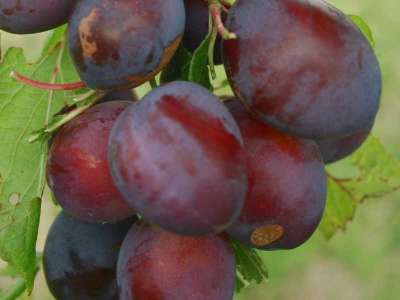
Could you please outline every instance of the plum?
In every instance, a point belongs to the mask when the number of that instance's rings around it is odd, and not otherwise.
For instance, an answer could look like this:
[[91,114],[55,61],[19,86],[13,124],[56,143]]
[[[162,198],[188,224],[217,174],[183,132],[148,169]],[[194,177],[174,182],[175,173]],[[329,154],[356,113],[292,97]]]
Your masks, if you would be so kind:
[[227,21],[227,28],[239,37],[234,40],[225,40],[223,44],[224,65],[235,94],[255,113],[264,121],[283,131],[296,136],[318,140],[336,138],[346,136],[364,129],[372,123],[378,110],[382,84],[380,68],[373,50],[363,34],[349,18],[337,9],[321,0],[306,1],[302,0],[238,0],[230,10]]
[[264,250],[283,249],[295,248],[305,242],[314,232],[319,224],[324,211],[326,200],[326,175],[323,162],[318,147],[314,141],[293,137],[281,132],[251,116],[237,100],[227,102],[227,103],[240,128],[244,141],[247,161],[248,189],[245,205],[238,220],[227,230],[231,236],[249,246]]
[[47,175],[48,183],[56,199],[65,210],[72,215],[83,220],[97,222],[115,222],[129,217],[134,213],[115,186],[110,173],[107,157],[108,139],[112,126],[121,112],[132,103],[128,101],[114,101],[96,105],[65,125],[55,136],[50,149],[47,167]]
[[102,90],[133,88],[151,79],[168,64],[180,43],[184,32],[185,18],[185,12],[183,0],[161,0],[143,1],[121,0],[117,1],[111,0],[80,0],[76,6],[69,22],[69,41],[70,51],[76,68],[82,79],[90,88]]
[[183,236],[167,232],[161,229],[142,224],[133,226],[123,243],[118,261],[117,278],[120,291],[120,300],[144,299],[151,300],[232,300],[235,286],[235,261],[233,252],[226,238],[214,235],[203,236],[199,237]]
[[167,230],[183,234],[203,234],[220,232],[231,224],[237,218],[243,205],[247,186],[244,153],[242,140],[238,127],[230,113],[218,99],[204,87],[188,82],[172,82],[153,90],[141,100],[121,114],[113,127],[109,143],[109,161],[114,182],[131,206],[148,221],[156,224]]

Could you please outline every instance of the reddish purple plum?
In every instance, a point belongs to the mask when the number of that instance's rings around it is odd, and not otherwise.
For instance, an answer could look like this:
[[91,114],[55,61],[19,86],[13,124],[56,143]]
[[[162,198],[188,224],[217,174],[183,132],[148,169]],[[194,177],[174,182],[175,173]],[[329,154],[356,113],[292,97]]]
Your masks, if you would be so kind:
[[223,237],[212,235],[198,237],[182,236],[167,232],[161,229],[142,225],[134,225],[128,234],[122,246],[118,262],[117,277],[121,300],[145,299],[150,300],[233,300],[235,280],[235,263],[234,254],[227,240]]
[[245,205],[238,220],[228,231],[231,236],[249,246],[264,250],[285,249],[294,248],[304,243],[314,232],[319,224],[325,207],[326,197],[326,175],[323,162],[317,146],[313,141],[292,137],[273,128],[252,117],[237,100],[228,102],[229,108],[240,128],[244,140],[246,152],[248,179],[248,190]]
[[57,133],[53,140],[48,159],[47,172],[48,183],[56,199],[66,212],[82,220],[97,222],[115,222],[132,216],[134,213],[115,186],[110,173],[107,157],[108,139],[113,124],[122,111],[132,103],[127,101],[115,101],[96,105],[68,123]]
[[131,206],[149,222],[157,224],[163,228],[177,233],[193,235],[221,232],[236,220],[243,205],[247,186],[244,153],[242,141],[238,127],[229,112],[219,100],[205,88],[189,82],[174,82],[162,86],[153,90],[136,104],[129,107],[118,119],[111,133],[109,144],[109,161],[114,181]]
[[349,135],[364,129],[372,123],[378,110],[382,83],[379,64],[372,48],[362,33],[345,14],[322,0],[307,1],[303,0],[238,0],[230,10],[227,21],[227,28],[239,37],[234,40],[225,40],[223,44],[223,58],[228,77],[235,93],[246,105],[264,121],[281,130],[296,136],[318,140],[336,138]]

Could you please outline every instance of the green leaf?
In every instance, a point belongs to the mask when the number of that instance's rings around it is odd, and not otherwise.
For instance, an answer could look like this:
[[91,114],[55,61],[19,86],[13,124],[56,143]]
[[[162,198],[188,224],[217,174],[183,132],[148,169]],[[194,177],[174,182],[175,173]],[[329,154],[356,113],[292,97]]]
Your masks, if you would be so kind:
[[377,138],[370,136],[359,151],[353,154],[349,160],[352,166],[357,170],[357,174],[349,178],[337,178],[331,175],[328,180],[328,192],[327,205],[320,229],[327,239],[331,237],[340,229],[345,231],[347,223],[353,218],[357,206],[366,199],[381,197],[388,193],[400,188],[400,162],[387,152]]
[[35,64],[27,64],[21,49],[12,48],[8,50],[0,66],[0,154],[2,158],[0,162],[0,257],[14,268],[19,276],[23,278],[29,291],[32,287],[36,271],[36,255],[35,248],[39,223],[41,198],[45,181],[45,167],[47,152],[47,143],[28,143],[28,137],[32,132],[42,127],[46,122],[51,120],[51,116],[65,104],[64,93],[54,93],[53,99],[49,98],[50,92],[26,86],[11,79],[9,75],[11,71],[16,70],[31,78],[44,81],[50,81],[58,58],[61,57],[62,64],[60,70],[65,81],[77,80],[76,74],[68,56],[68,51],[60,52],[62,48],[59,43]]
[[[6,291],[4,290],[0,290],[0,300],[12,300],[19,299],[20,296],[26,291],[26,287],[25,280],[19,277],[18,276],[18,272],[9,263],[4,269],[0,271],[0,276],[5,277],[9,277],[15,280],[14,284],[10,286],[8,286]],[[36,272],[39,271],[39,266],[41,262],[42,258],[42,254],[38,252],[36,259]]]
[[229,87],[229,83],[228,79],[224,79],[219,85],[215,87],[215,90],[218,90],[223,89],[227,87]]
[[371,136],[365,143],[362,148],[351,157],[351,163],[359,170],[359,175],[351,181],[345,182],[346,187],[354,196],[358,202],[359,202],[367,198],[380,197],[399,188],[400,188],[400,161],[387,152],[384,147],[376,137]]
[[246,287],[252,283],[260,283],[268,278],[268,272],[262,260],[255,250],[248,247],[244,245],[237,241],[231,240],[231,244],[233,248],[235,253],[237,278],[236,283],[236,292],[239,293],[242,289]]
[[26,289],[25,281],[21,279],[17,279],[14,285],[10,287],[9,287],[7,292],[5,291],[0,290],[0,300],[14,300],[19,299],[19,297],[23,294]]
[[354,15],[348,15],[348,16],[356,26],[357,26],[367,39],[373,48],[375,47],[375,42],[374,40],[372,31],[369,26],[360,16]]
[[323,218],[320,225],[320,229],[327,238],[331,238],[338,229],[345,230],[347,222],[353,219],[356,207],[356,203],[352,196],[343,186],[340,180],[328,177],[328,187],[327,202]]
[[169,65],[163,72],[160,79],[160,83],[164,83],[176,80],[181,80],[190,81],[201,85],[211,90],[212,88],[208,64],[208,51],[210,40],[210,34],[206,38],[194,52],[193,55],[187,50],[182,46],[178,49]]
[[177,80],[188,80],[188,77],[184,70],[186,65],[190,64],[192,58],[192,54],[181,45],[176,52],[174,56],[171,61],[161,74],[160,79],[161,84]]
[[[4,269],[0,270],[0,276],[3,277],[7,277],[14,278],[12,279],[18,278],[18,273],[12,265],[8,264],[7,265]],[[37,253],[35,265],[37,271],[39,270],[41,262],[42,262],[42,253]]]
[[42,55],[45,55],[53,48],[64,39],[65,33],[66,33],[67,25],[63,25],[51,31],[51,32],[46,42],[42,52]]
[[199,47],[194,51],[193,56],[187,70],[188,72],[188,80],[199,84],[211,90],[212,88],[208,63],[208,52],[210,40],[211,35],[209,34]]

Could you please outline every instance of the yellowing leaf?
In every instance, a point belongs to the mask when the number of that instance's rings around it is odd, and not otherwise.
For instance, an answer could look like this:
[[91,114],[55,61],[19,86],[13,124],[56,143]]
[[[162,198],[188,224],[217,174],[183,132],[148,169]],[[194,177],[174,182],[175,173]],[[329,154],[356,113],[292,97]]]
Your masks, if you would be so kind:
[[358,170],[357,175],[350,178],[341,179],[330,176],[328,183],[328,190],[327,205],[323,219],[319,228],[327,238],[331,238],[338,229],[345,229],[348,222],[353,218],[357,205],[364,200],[369,198],[380,197],[397,189],[400,188],[400,162],[387,152],[377,138],[370,136],[361,149],[351,156],[350,163]]

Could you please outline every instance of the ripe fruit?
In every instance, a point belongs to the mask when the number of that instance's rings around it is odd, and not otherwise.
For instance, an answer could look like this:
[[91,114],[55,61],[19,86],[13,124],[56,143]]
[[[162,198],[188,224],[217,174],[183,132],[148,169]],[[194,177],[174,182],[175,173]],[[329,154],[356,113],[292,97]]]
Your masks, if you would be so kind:
[[133,215],[133,211],[129,207],[113,183],[108,166],[107,155],[108,138],[113,124],[117,117],[131,102],[125,101],[116,101],[96,105],[64,126],[56,135],[52,144],[49,155],[47,171],[48,183],[60,205],[70,214],[83,220],[101,222],[113,222],[121,220]]
[[62,211],[55,220],[48,234],[43,255],[43,263],[45,276],[48,286],[55,298],[59,300],[118,300],[118,292],[116,278],[116,270],[118,254],[122,242],[133,222],[133,218],[116,224],[100,224],[88,223],[75,219]]
[[216,97],[203,87],[189,82],[173,82],[153,90],[138,103],[128,108],[118,119],[110,135],[109,150],[109,160],[114,181],[131,206],[147,220],[169,230],[183,234],[204,234],[222,231],[236,219],[242,207],[246,190],[246,177],[242,141],[238,127],[226,108]]
[[182,236],[167,232],[160,229],[143,225],[137,225],[132,227],[122,246],[118,262],[117,277],[121,300],[145,299],[150,300],[228,300],[233,298],[235,279],[235,262],[233,252],[225,238],[213,235],[198,237]]
[[[198,48],[202,42],[206,37],[209,31],[209,16],[208,5],[206,1],[202,0],[185,0],[186,18],[185,32],[183,38],[182,43],[184,47],[192,52]],[[222,59],[221,53],[222,41],[220,36],[218,36],[215,44],[214,53],[214,64],[222,64]]]
[[133,90],[124,90],[120,91],[113,91],[106,94],[98,103],[108,102],[113,101],[119,101],[121,100],[130,101],[134,102],[138,100],[138,96],[136,94]]
[[381,87],[381,74],[377,59],[369,43],[360,31],[342,12],[320,0],[311,1],[297,0],[252,0],[238,0],[230,11],[227,22],[228,29],[238,35],[238,39],[224,41],[223,49],[225,67],[236,95],[264,120],[281,130],[302,137],[317,139],[329,139],[348,135],[363,129],[372,123],[378,110]]
[[66,23],[68,18],[71,13],[74,6],[77,1],[75,0],[59,0],[55,1],[51,0],[0,0],[0,29],[9,32],[19,34],[25,34],[36,33],[52,29]]
[[305,242],[317,228],[324,210],[326,197],[326,176],[323,163],[317,146],[313,141],[301,139],[289,136],[251,117],[237,101],[230,101],[228,105],[241,130],[245,145],[247,161],[248,183],[248,191],[245,205],[238,220],[228,231],[233,237],[250,246],[265,250],[294,248]]
[[76,67],[83,81],[91,88],[104,90],[111,89],[125,89],[135,87],[151,79],[164,68],[172,57],[180,42],[184,31],[185,15],[183,0],[162,0],[142,1],[122,0],[118,1],[110,0],[80,0],[76,6],[69,22],[69,41],[71,53]]
[[372,128],[372,125],[365,129],[357,132],[348,136],[343,137],[334,139],[328,139],[316,141],[318,145],[324,161],[327,164],[335,162],[344,158],[350,155],[358,149],[362,145],[369,135]]

